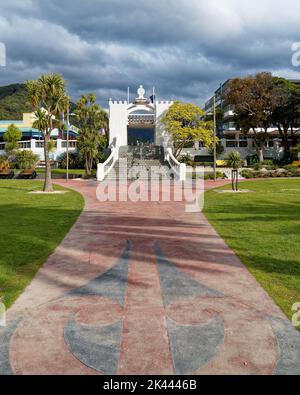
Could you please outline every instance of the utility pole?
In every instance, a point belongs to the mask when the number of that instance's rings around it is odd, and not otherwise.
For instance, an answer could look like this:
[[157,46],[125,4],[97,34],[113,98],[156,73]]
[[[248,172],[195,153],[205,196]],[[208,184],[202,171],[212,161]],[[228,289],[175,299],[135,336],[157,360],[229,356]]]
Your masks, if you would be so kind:
[[69,179],[69,132],[70,122],[69,115],[70,117],[69,111],[69,107],[67,110],[67,139],[66,156],[66,183],[68,183]]
[[217,169],[217,159],[216,142],[216,97],[214,94],[214,98],[213,107],[214,105],[213,114],[213,146],[214,164],[214,180],[216,183],[217,177],[216,171]]

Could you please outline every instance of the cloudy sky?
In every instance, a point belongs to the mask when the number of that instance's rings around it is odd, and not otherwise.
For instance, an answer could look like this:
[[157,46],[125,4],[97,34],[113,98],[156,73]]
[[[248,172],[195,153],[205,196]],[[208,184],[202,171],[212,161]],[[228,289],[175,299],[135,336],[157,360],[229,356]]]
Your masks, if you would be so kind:
[[300,67],[293,67],[291,61],[291,43],[300,41],[300,4],[298,0],[152,0],[0,0],[0,41],[7,47],[7,66],[0,68],[0,85],[25,81],[47,72],[61,72],[68,82],[68,88],[74,100],[84,93],[91,91],[96,92],[102,105],[107,106],[107,99],[126,100],[126,87],[130,86],[134,97],[138,85],[143,84],[149,93],[155,84],[158,99],[178,99],[194,102],[201,105],[221,82],[232,77],[268,70],[285,77],[300,78]]

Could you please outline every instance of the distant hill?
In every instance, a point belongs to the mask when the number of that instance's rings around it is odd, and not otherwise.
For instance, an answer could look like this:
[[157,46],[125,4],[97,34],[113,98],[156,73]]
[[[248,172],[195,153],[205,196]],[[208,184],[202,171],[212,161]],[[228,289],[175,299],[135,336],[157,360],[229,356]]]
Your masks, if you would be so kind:
[[4,87],[0,87],[0,120],[21,120],[23,117],[23,113],[30,112],[32,111],[32,107],[28,101],[27,91],[24,84],[12,84]]

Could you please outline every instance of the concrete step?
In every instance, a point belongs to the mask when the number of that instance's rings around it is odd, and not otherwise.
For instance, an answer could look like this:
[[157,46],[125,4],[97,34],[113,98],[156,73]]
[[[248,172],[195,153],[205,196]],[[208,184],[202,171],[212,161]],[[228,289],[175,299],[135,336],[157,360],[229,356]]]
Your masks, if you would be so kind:
[[157,173],[153,169],[157,170],[159,179],[170,179],[169,172],[169,166],[164,157],[164,149],[160,146],[144,146],[142,147],[120,147],[119,152],[119,159],[115,164],[107,179],[112,180],[120,180],[129,179],[127,180],[142,179],[149,180],[151,176],[155,177],[151,172]]
[[119,169],[118,167],[113,169],[109,174],[106,179],[114,179],[112,180],[121,179],[132,179],[130,180],[139,179],[146,179],[158,177],[156,178],[161,179],[170,179],[169,171],[169,167],[165,166],[160,166],[157,170],[158,174],[156,176],[156,172],[151,173],[151,170],[147,170],[143,169],[139,170],[133,167],[127,168],[129,169],[123,168]]

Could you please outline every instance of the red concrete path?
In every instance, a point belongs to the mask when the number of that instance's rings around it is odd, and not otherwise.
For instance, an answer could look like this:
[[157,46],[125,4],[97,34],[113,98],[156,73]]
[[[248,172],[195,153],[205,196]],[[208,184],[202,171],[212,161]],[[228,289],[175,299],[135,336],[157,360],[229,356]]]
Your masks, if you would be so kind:
[[[100,203],[96,198],[96,182],[70,181],[69,186],[82,193],[86,201],[85,211],[62,243],[48,260],[32,282],[8,313],[9,325],[6,335],[7,361],[0,360],[0,374],[10,373],[23,374],[174,374],[259,374],[286,373],[287,369],[296,370],[300,360],[287,363],[289,355],[284,358],[280,347],[288,347],[277,335],[288,323],[282,313],[200,213],[189,214],[185,212],[185,204],[176,202],[156,202],[144,203],[112,202]],[[207,188],[215,183],[206,183]],[[290,328],[293,336],[297,333]]]

